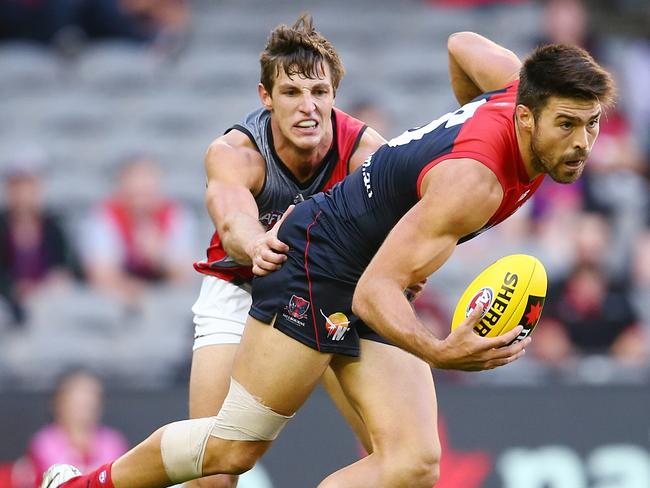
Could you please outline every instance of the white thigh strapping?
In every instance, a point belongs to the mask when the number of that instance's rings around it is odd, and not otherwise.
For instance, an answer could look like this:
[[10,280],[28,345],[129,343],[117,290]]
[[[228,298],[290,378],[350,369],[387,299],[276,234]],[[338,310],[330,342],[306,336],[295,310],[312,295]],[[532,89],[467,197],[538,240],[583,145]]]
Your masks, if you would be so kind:
[[250,292],[240,287],[218,278],[206,275],[203,279],[199,296],[192,308],[194,316],[195,332],[194,350],[204,346],[222,344],[239,344],[252,302]]

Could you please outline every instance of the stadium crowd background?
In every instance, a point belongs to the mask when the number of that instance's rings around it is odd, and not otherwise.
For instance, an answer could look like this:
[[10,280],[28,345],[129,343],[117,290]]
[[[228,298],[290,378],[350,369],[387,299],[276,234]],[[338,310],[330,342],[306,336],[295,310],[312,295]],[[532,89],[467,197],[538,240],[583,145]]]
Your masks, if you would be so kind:
[[80,2],[0,0],[0,201],[0,391],[50,391],[62,373],[80,366],[98,373],[106,385],[151,390],[184,385],[188,379],[193,328],[190,309],[201,282],[191,263],[202,257],[213,228],[203,205],[203,154],[210,141],[259,104],[256,94],[259,71],[258,55],[270,30],[279,23],[292,23],[301,11],[310,10],[316,26],[337,46],[347,70],[337,97],[337,106],[361,118],[389,138],[456,108],[447,75],[446,37],[454,31],[472,29],[523,55],[540,42],[567,42],[582,45],[615,74],[621,92],[618,107],[603,119],[599,139],[581,182],[567,187],[548,182],[511,221],[461,247],[431,281],[416,307],[444,336],[456,300],[474,275],[501,255],[524,252],[536,255],[546,265],[551,285],[545,311],[529,355],[514,366],[480,374],[437,374],[438,381],[468,384],[546,384],[553,382],[650,385],[650,199],[650,5],[644,0],[463,1],[459,0],[330,0],[326,2],[226,0],[85,0]]

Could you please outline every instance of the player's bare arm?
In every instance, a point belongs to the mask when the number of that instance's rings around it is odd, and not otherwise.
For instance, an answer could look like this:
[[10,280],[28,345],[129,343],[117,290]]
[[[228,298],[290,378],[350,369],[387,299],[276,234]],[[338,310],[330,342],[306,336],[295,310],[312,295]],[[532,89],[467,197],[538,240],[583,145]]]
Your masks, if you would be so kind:
[[499,89],[518,78],[521,62],[517,56],[511,51],[478,34],[471,32],[459,32],[451,35],[448,40],[449,72],[453,91],[459,103],[463,105],[485,92]]
[[367,158],[387,141],[375,130],[370,127],[367,127],[363,134],[356,150],[350,159],[349,168],[349,172],[351,173],[361,166]]
[[433,367],[444,369],[479,370],[501,366],[517,359],[528,342],[506,347],[519,333],[519,329],[493,339],[481,338],[471,330],[480,317],[479,313],[474,314],[460,327],[443,340],[435,336],[431,330],[417,318],[402,291],[409,285],[420,281],[433,273],[449,258],[460,238],[481,228],[497,210],[503,197],[501,187],[495,175],[485,166],[471,159],[458,159],[443,162],[431,169],[423,181],[423,197],[394,227],[361,277],[355,291],[353,309],[358,316],[390,341],[427,361]]
[[262,273],[273,271],[283,263],[286,257],[287,246],[276,238],[274,233],[267,233],[258,220],[259,211],[254,196],[264,183],[265,165],[261,155],[252,146],[247,136],[234,130],[217,139],[210,145],[205,158],[205,169],[207,177],[206,204],[209,214],[229,255],[241,264],[252,264],[255,271]]
[[[357,149],[350,159],[350,166],[349,171],[351,173],[361,166],[367,158],[387,141],[375,130],[370,127],[368,127],[364,132]],[[406,294],[409,300],[412,301],[416,299],[423,290],[426,283],[426,278],[416,283],[412,284],[406,288]]]

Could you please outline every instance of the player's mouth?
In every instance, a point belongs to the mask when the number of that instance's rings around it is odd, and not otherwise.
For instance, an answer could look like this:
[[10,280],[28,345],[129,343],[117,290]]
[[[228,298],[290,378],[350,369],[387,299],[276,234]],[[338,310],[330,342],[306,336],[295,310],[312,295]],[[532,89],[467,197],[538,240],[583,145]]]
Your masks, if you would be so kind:
[[584,163],[584,159],[575,159],[577,160],[572,160],[566,161],[563,163],[567,166],[572,169],[579,169]]
[[293,126],[296,130],[305,135],[309,135],[313,134],[318,130],[319,124],[315,119],[305,119],[300,121]]

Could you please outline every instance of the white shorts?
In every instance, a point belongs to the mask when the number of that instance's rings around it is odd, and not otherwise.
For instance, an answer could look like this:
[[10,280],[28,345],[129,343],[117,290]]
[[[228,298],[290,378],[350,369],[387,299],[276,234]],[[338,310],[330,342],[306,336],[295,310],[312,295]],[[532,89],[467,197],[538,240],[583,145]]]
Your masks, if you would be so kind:
[[195,331],[193,351],[203,346],[222,344],[240,344],[244,328],[252,302],[251,294],[248,290],[212,276],[204,276],[199,296],[192,308],[194,316]]

